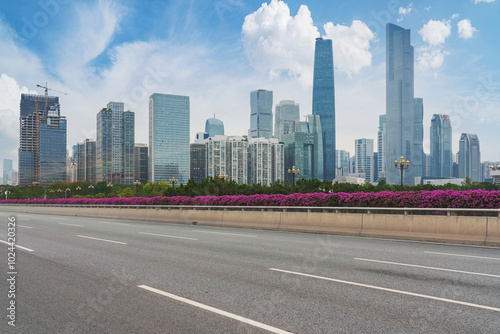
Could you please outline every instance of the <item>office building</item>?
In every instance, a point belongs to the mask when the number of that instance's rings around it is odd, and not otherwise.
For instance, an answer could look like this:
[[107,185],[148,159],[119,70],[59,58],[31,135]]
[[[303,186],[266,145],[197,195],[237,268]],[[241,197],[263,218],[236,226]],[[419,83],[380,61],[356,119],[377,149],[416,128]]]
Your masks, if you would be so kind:
[[138,143],[134,145],[134,180],[144,184],[148,183],[148,175],[149,167],[148,169],[149,152],[147,144]]
[[76,153],[74,153],[74,160],[76,164],[77,169],[76,181],[86,181],[94,184],[97,182],[96,155],[96,142],[92,139],[85,139],[84,142],[77,143],[76,148]]
[[272,137],[273,118],[272,117],[273,96],[273,92],[261,89],[250,92],[250,99],[251,112],[250,121],[250,129],[249,134],[250,138],[255,138],[262,137],[268,139]]
[[373,170],[374,166],[373,157],[373,139],[355,139],[355,173],[359,174],[363,173],[365,176],[365,181],[370,182],[374,182],[374,175]]
[[217,135],[219,136],[210,137],[205,141],[206,157],[206,177],[210,177],[215,178],[221,175],[229,174],[226,167],[227,158],[226,160],[226,150],[227,136]]
[[336,166],[337,170],[336,173],[336,177],[347,176],[351,173],[351,162],[350,154],[348,151],[344,150],[336,150]]
[[300,114],[299,105],[295,103],[295,101],[288,100],[284,100],[275,106],[275,121],[274,136],[280,140],[282,139],[282,135],[288,133],[294,132],[295,128],[295,122],[300,121]]
[[221,175],[227,175],[227,179],[235,182],[239,184],[245,184],[248,180],[248,140],[246,137],[238,136],[216,136],[208,138],[205,142],[206,168],[206,173],[207,177],[217,178]]
[[332,41],[329,39],[316,38],[315,47],[314,69],[313,88],[313,101],[312,110],[314,115],[320,116],[321,124],[323,151],[323,179],[329,181],[334,179],[336,174],[335,153],[336,148],[335,129],[335,105],[334,82],[334,75],[333,56]]
[[377,168],[377,174],[378,176],[377,181],[382,180],[380,179],[385,179],[385,153],[384,155],[385,147],[385,134],[386,114],[382,115],[379,115],[379,124],[377,136],[377,148],[378,156],[376,168]]
[[462,133],[459,144],[458,163],[458,168],[459,178],[464,178],[469,177],[472,182],[481,182],[481,169],[480,146],[478,136],[475,134]]
[[205,139],[209,138],[209,134],[206,132],[198,132],[197,134],[196,132],[195,143],[199,144],[203,144],[205,143]]
[[134,181],[134,142],[135,138],[134,113],[130,111],[124,111],[124,103],[120,102],[109,102],[107,108],[103,108],[97,115],[96,165],[96,178],[97,182],[104,181],[114,184],[132,184]]
[[155,182],[160,180],[167,181],[173,177],[177,179],[180,184],[187,184],[190,176],[190,145],[189,141],[190,133],[190,101],[188,96],[153,93],[150,97],[149,104],[149,167],[150,171],[149,176],[150,180]]
[[434,114],[431,120],[430,135],[430,177],[435,178],[453,178],[452,169],[453,160],[452,153],[452,129],[450,119],[448,115]]
[[248,146],[250,161],[249,179],[251,184],[260,184],[264,186],[269,186],[278,181],[283,182],[284,180],[284,145],[274,138],[269,139],[263,138],[254,138],[249,139]]
[[190,146],[190,177],[193,181],[197,183],[201,183],[206,177],[206,152],[204,143],[191,143]]
[[[418,174],[422,166],[415,154],[415,118],[414,83],[414,52],[413,47],[410,43],[410,30],[388,23],[386,27],[386,120],[385,135],[386,139],[385,161],[385,176],[387,184],[398,184],[402,181],[400,171],[394,167],[394,161],[403,157],[411,162],[410,168],[404,172],[404,184],[413,185],[415,181],[414,177]],[[416,158],[414,166],[412,161]]]
[[411,161],[411,165],[414,171],[415,184],[420,184],[424,173],[425,166],[424,162],[423,141],[423,98],[414,98],[414,139],[413,156]]
[[215,118],[215,114],[213,118],[207,119],[206,122],[205,127],[205,131],[208,135],[208,137],[212,137],[218,135],[224,135],[224,125],[222,121]]
[[9,159],[3,159],[3,179],[2,184],[7,185],[12,185],[13,161]]

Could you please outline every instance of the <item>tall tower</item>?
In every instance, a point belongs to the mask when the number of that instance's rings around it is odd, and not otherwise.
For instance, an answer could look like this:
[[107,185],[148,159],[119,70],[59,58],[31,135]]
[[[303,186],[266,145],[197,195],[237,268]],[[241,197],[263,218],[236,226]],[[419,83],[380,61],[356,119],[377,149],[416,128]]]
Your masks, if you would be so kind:
[[373,157],[373,139],[355,139],[355,173],[365,173],[365,181],[370,182],[374,182],[374,173],[373,166],[374,168]]
[[207,119],[205,126],[205,131],[208,135],[208,137],[212,137],[218,135],[224,135],[224,125],[222,121],[215,118],[215,115],[214,118]]
[[332,45],[332,41],[328,39],[317,38],[315,46],[314,71],[313,88],[313,102],[312,109],[314,115],[319,115],[321,124],[323,149],[323,160],[324,166],[323,171],[324,175],[323,180],[333,180],[335,177],[336,166],[335,161],[336,150],[335,129],[335,105],[334,82],[333,50]]
[[[400,183],[400,171],[393,167],[395,160],[398,160],[402,156],[411,162],[416,158],[414,153],[415,131],[414,133],[415,121],[414,80],[414,52],[413,47],[410,43],[410,30],[388,23],[386,26],[386,141],[385,164],[386,168],[385,173],[387,184],[396,184]],[[411,165],[409,169],[404,172],[404,183],[407,185],[414,185],[415,168],[421,168],[421,162],[420,167]]]
[[377,151],[378,155],[377,166],[376,165],[377,170],[378,180],[385,179],[385,158],[384,160],[385,154],[385,134],[386,114],[382,115],[379,115],[379,123],[377,141]]
[[424,161],[423,144],[423,111],[424,113],[423,104],[423,98],[414,98],[414,141],[413,156],[413,160],[411,160],[411,164],[414,170],[414,177],[417,178],[417,177],[421,178],[424,174],[425,165]]
[[452,178],[452,166],[453,162],[452,155],[452,129],[450,120],[448,115],[444,115],[434,114],[431,121],[430,134],[430,177],[439,178]]
[[184,96],[154,93],[150,96],[149,103],[149,166],[150,170],[149,177],[154,182],[159,180],[166,181],[174,177],[178,180],[179,184],[187,184],[190,177],[190,147],[189,143],[190,119],[190,101],[188,96]]
[[300,114],[299,105],[294,102],[296,101],[288,100],[284,100],[275,106],[275,121],[274,136],[280,140],[282,139],[282,135],[288,133],[294,132],[295,122],[300,121]]
[[459,177],[462,178],[469,177],[472,182],[481,182],[481,169],[480,148],[478,136],[475,134],[462,133],[459,143],[458,163],[459,173]]
[[261,89],[250,92],[250,97],[251,113],[249,138],[255,138],[262,137],[268,139],[272,137],[272,130],[273,126],[272,119],[273,93],[274,92]]

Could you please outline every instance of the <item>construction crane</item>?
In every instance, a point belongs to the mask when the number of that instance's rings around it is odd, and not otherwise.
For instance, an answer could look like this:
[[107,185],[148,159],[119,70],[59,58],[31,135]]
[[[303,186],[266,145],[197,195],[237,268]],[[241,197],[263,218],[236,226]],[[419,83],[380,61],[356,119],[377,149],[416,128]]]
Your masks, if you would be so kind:
[[[34,184],[36,185],[39,184],[38,179],[38,149],[39,145],[38,141],[39,127],[39,121],[38,100],[38,94],[36,97],[36,125],[35,146],[35,180]],[[45,115],[47,115],[48,111],[48,90],[49,90],[60,93],[65,95],[69,95],[67,93],[55,90],[55,89],[48,88],[48,84],[47,81],[45,86],[44,86],[37,84],[37,87],[42,88],[45,90]]]

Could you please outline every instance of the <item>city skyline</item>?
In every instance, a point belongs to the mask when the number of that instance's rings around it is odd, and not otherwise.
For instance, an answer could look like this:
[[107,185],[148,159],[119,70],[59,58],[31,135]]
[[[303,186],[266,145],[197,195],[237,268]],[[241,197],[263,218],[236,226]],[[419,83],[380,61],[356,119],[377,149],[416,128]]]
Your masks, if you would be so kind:
[[[498,161],[499,155],[495,142],[497,138],[499,99],[498,49],[494,34],[494,13],[498,13],[498,1],[490,3],[462,3],[449,8],[431,0],[421,6],[402,1],[394,5],[365,2],[366,6],[348,4],[336,5],[321,1],[310,1],[306,7],[295,1],[268,1],[265,5],[260,2],[220,1],[215,3],[183,5],[179,2],[158,3],[150,1],[140,8],[135,2],[105,1],[61,3],[47,11],[36,3],[26,6],[8,3],[0,4],[0,45],[11,53],[3,55],[0,64],[0,119],[4,129],[0,135],[4,146],[0,151],[0,157],[17,161],[19,106],[20,92],[33,93],[37,84],[49,82],[48,87],[70,94],[49,93],[60,97],[61,111],[68,119],[68,145],[95,137],[94,113],[109,101],[123,101],[136,116],[136,142],[147,142],[147,97],[155,92],[190,96],[192,101],[191,134],[202,131],[204,121],[215,112],[224,123],[227,135],[243,135],[249,127],[249,114],[248,92],[257,89],[273,90],[274,101],[293,100],[301,106],[301,117],[312,113],[312,75],[315,37],[331,38],[334,42],[337,133],[337,148],[354,153],[354,138],[376,138],[378,116],[385,113],[384,79],[385,57],[385,23],[391,22],[411,30],[411,39],[415,49],[415,96],[424,98],[424,151],[429,154],[429,131],[432,114],[449,114],[453,122],[453,148],[456,155],[461,132],[476,133],[480,138],[482,160]],[[133,23],[143,15],[151,15],[151,25],[147,28]],[[46,22],[32,20],[38,12],[48,17]],[[286,28],[282,31],[278,23],[278,16],[285,20]],[[91,36],[95,42],[81,43],[82,36]],[[158,14],[144,8],[155,4]],[[262,38],[278,48],[258,43]],[[301,32],[293,40],[293,31]]]

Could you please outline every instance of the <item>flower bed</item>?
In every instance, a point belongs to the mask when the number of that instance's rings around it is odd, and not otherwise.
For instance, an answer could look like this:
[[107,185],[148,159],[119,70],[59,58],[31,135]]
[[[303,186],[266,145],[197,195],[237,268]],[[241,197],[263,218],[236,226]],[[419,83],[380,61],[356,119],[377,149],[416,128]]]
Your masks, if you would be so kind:
[[441,190],[413,192],[412,191],[367,193],[362,192],[354,193],[311,193],[307,194],[297,193],[286,195],[277,194],[269,195],[262,195],[212,196],[205,196],[193,197],[179,196],[165,197],[161,196],[149,198],[145,197],[93,199],[82,198],[78,199],[71,198],[67,199],[18,199],[0,200],[0,204],[77,204],[100,205],[197,205],[224,206],[311,206],[334,207],[378,207],[423,208],[466,208],[489,209],[500,209],[500,191],[471,190],[467,191]]

